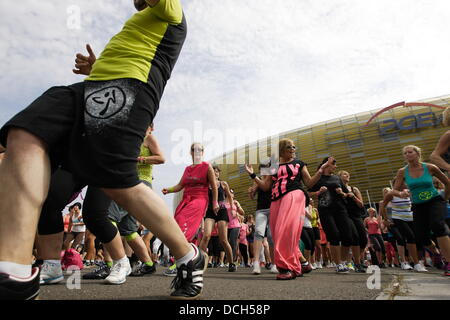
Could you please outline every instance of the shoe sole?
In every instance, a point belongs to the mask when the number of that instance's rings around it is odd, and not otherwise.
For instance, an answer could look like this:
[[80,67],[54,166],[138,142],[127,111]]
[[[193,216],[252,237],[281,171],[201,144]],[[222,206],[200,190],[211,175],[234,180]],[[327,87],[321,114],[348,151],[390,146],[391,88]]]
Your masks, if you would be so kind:
[[[174,296],[169,296],[169,299],[174,300],[195,300],[199,299],[203,291],[203,286],[200,291],[197,295],[192,297]],[[208,256],[206,253],[199,249],[202,254],[203,254],[205,263],[203,269],[203,276],[207,269],[208,261]]]
[[48,279],[42,280],[40,280],[40,285],[55,284],[56,284],[64,280],[64,276],[60,276],[60,277]]
[[116,285],[120,285],[126,282],[126,279],[122,280],[124,281],[118,282],[112,282],[105,279],[104,283],[107,284]]

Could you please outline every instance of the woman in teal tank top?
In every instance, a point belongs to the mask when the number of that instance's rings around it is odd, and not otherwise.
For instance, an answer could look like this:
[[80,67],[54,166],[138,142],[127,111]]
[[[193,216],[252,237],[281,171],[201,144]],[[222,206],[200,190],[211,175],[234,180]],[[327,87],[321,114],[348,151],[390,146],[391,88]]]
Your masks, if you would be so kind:
[[[450,181],[440,170],[437,166],[427,163],[421,161],[421,149],[412,145],[408,145],[403,148],[403,155],[408,165],[398,170],[394,187],[395,196],[403,197],[409,194],[412,200],[413,222],[416,235],[417,241],[426,246],[431,246],[430,230],[436,236],[442,255],[445,257],[446,261],[450,261],[450,231],[445,222],[446,210],[446,200],[448,200],[450,193]],[[433,184],[433,176],[440,180],[444,184],[445,188],[444,199],[439,194]],[[450,277],[450,265],[447,263],[445,270],[445,275]],[[404,181],[409,189],[400,190]]]

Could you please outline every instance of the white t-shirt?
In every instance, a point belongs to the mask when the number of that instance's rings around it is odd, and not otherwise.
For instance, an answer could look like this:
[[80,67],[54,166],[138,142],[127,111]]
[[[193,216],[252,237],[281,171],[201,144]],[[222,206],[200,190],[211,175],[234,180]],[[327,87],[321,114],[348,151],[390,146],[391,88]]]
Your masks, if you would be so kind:
[[[81,214],[77,217],[76,218],[75,213],[72,218],[72,228],[71,232],[85,232],[86,228],[86,226],[84,225],[83,218]],[[77,223],[83,223],[82,225],[74,225]]]
[[[311,222],[307,216],[305,214],[305,217],[303,227],[306,228],[312,228],[312,226]],[[309,214],[310,214],[309,209],[309,207],[308,207],[304,210]]]

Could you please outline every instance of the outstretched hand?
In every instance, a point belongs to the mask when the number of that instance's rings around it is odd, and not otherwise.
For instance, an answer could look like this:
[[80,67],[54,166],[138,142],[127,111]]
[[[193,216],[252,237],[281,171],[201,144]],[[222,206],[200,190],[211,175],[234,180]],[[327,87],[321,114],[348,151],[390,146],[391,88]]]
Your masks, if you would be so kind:
[[334,157],[329,157],[327,162],[323,164],[320,168],[322,170],[323,170],[328,167],[332,165],[335,161]]
[[90,45],[88,43],[86,46],[89,56],[85,56],[80,53],[76,53],[75,66],[76,69],[73,69],[73,73],[78,74],[89,75],[92,69],[92,67],[96,60],[96,57]]
[[249,175],[254,173],[254,172],[253,168],[251,164],[245,164],[245,169],[246,171]]

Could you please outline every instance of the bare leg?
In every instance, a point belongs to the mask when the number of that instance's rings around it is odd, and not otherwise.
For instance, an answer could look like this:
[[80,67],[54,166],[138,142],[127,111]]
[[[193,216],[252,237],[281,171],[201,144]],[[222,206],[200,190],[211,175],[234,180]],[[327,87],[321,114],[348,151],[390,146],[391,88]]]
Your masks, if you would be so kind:
[[232,249],[230,243],[229,245],[228,236],[228,223],[225,221],[219,221],[218,223],[218,227],[219,239],[225,252],[227,256],[227,258],[230,262],[232,259]]
[[446,261],[450,262],[450,237],[448,236],[438,237],[437,240],[442,254],[446,260]]
[[[214,227],[215,222],[213,219],[207,218],[204,221],[204,229],[203,236],[202,238],[199,246],[202,251],[207,252],[208,245],[210,240],[212,231]],[[212,254],[208,252],[208,255],[211,256]]]
[[46,235],[39,235],[37,239],[38,245],[38,255],[40,259],[45,260],[58,260],[61,258],[60,253],[61,255],[62,241],[64,232],[54,234]]
[[330,247],[331,257],[332,261],[337,265],[341,264],[342,263],[341,258],[341,248],[342,247],[338,246],[331,245]]
[[8,148],[0,165],[1,186],[0,191],[0,261],[6,261],[26,265],[31,264],[33,247],[38,222],[43,203],[47,196],[50,180],[50,163],[45,144],[38,138],[24,130],[15,128],[10,128],[8,136]]
[[129,245],[141,262],[145,263],[146,262],[152,261],[147,248],[142,238],[138,237],[132,240],[128,241],[127,241]]
[[131,214],[146,227],[152,231],[163,243],[167,245],[176,259],[180,259],[189,253],[193,249],[187,241],[178,225],[172,216],[166,204],[161,198],[157,196],[155,192],[142,183],[133,187],[124,189],[102,189],[106,194]]

